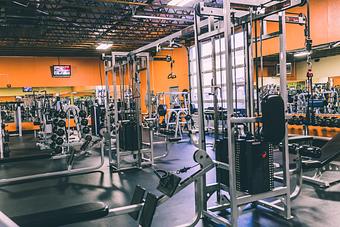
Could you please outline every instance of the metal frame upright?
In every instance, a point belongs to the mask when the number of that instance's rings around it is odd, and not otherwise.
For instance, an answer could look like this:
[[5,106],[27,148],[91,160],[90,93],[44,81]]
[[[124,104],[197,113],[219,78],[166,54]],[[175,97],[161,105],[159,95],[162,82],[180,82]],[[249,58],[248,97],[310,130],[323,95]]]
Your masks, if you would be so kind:
[[[265,39],[274,38],[279,38],[280,48],[280,81],[281,95],[284,100],[285,106],[285,111],[287,114],[286,67],[286,18],[284,10],[301,4],[303,2],[297,0],[287,5],[280,5],[276,8],[269,5],[267,9],[263,5],[261,10],[254,11],[251,8],[249,14],[243,16],[237,21],[231,21],[231,4],[230,0],[223,0],[223,9],[219,8],[205,7],[203,2],[196,6],[194,32],[195,30],[196,65],[198,93],[199,135],[200,133],[199,149],[206,150],[204,126],[204,113],[202,88],[201,55],[200,42],[224,33],[226,70],[227,98],[227,118],[228,152],[228,165],[217,163],[216,168],[227,168],[229,171],[229,185],[227,191],[222,187],[217,187],[218,189],[213,185],[206,185],[205,180],[205,174],[201,174],[199,178],[195,181],[196,199],[196,212],[202,217],[208,218],[220,224],[236,227],[238,226],[239,208],[249,203],[254,203],[270,209],[288,219],[292,218],[291,211],[291,200],[288,145],[287,122],[285,126],[286,130],[285,137],[283,141],[284,146],[283,153],[283,182],[282,186],[277,186],[271,191],[258,194],[247,194],[237,191],[236,185],[235,154],[235,125],[242,123],[248,124],[253,131],[257,122],[262,120],[254,114],[253,62],[252,50],[253,38],[252,34],[253,22],[261,18],[274,14],[278,14],[279,20],[279,31],[270,34],[266,34]],[[247,69],[246,88],[248,97],[248,109],[246,117],[235,117],[234,114],[233,74],[231,37],[232,39],[232,26],[246,26],[247,30],[246,45],[246,52],[248,60]],[[207,207],[207,196],[216,191],[229,193],[229,202],[223,203],[212,209]],[[222,210],[230,207],[231,211],[230,220],[216,215],[212,211]],[[206,23],[206,21],[217,21],[210,18],[220,19],[223,18],[223,22]],[[271,202],[266,202],[265,199],[277,197],[282,198]],[[208,20],[201,20],[202,17],[208,17]],[[281,200],[283,205],[279,206]],[[207,27],[208,25],[208,29],[202,29]]]

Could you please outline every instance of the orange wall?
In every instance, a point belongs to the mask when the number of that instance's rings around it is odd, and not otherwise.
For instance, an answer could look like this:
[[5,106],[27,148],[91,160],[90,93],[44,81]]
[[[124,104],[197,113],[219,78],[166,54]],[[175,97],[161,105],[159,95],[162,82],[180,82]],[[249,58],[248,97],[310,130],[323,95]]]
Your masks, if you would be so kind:
[[[173,65],[173,71],[176,75],[176,79],[168,79],[168,75],[171,71],[170,63],[163,61],[150,61],[150,81],[151,89],[155,94],[158,92],[165,92],[169,91],[170,87],[179,86],[179,91],[189,88],[188,63],[188,56],[186,48],[178,48],[171,51],[161,51],[157,56],[164,56],[168,55],[172,56],[172,57],[175,62]],[[142,112],[147,112],[145,104],[145,99],[147,86],[146,75],[144,71],[141,75],[141,94]]]
[[[54,87],[79,86],[100,85],[100,71],[103,67],[99,58],[59,58],[59,63],[57,57],[0,57],[0,87],[6,87],[8,83],[13,87],[22,87],[26,86],[37,87]],[[70,78],[53,78],[51,75],[50,66],[58,64],[72,65],[72,74]],[[104,81],[103,71],[102,73],[103,81]]]
[[[95,86],[105,82],[104,78],[103,65],[99,59],[95,58],[59,58],[59,63],[57,57],[0,57],[0,87],[6,87],[9,83],[12,88],[19,87],[63,87],[67,86],[72,87],[82,87]],[[150,65],[151,89],[156,93],[162,91],[169,91],[170,86],[179,86],[180,91],[189,88],[188,67],[188,58],[186,48],[179,48],[172,51],[162,51],[157,55],[171,55],[175,62],[173,65],[173,71],[178,78],[172,79],[166,78],[171,71],[169,62],[157,61],[151,61]],[[70,78],[53,78],[49,67],[55,64],[70,64],[72,67],[72,74]],[[146,112],[145,104],[145,100],[147,84],[145,72],[142,72],[140,77],[141,83],[141,93],[142,111]],[[112,74],[109,72],[109,83],[112,84]],[[119,75],[117,79],[117,84],[120,84]]]
[[174,79],[168,79],[167,77],[171,70],[169,62],[165,62],[157,61],[151,62],[151,87],[155,92],[168,91],[170,87],[175,86],[179,86],[179,90],[188,89],[189,87],[188,64],[188,56],[186,48],[179,48],[172,51],[163,51],[158,54],[161,55],[171,55],[175,62],[173,65],[173,72],[178,76]]
[[[313,41],[313,45],[318,45],[331,42],[340,41],[340,17],[337,15],[340,11],[340,0],[310,0],[311,26],[311,37]],[[305,42],[304,31],[304,27],[299,25],[287,24],[287,50],[293,50],[297,49],[304,48]],[[278,38],[264,41],[263,48],[263,54],[268,55],[278,53],[279,49],[279,41]],[[278,30],[278,23],[272,22],[267,22],[267,32],[270,33]],[[302,13],[306,15],[306,6],[301,7],[297,7],[293,9],[289,10],[289,12],[296,13]]]

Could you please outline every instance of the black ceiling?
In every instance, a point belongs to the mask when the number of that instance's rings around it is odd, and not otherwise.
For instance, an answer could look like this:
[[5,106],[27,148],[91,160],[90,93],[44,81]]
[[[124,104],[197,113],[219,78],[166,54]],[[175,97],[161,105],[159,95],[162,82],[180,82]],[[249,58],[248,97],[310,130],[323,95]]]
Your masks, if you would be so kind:
[[[44,55],[97,56],[101,53],[94,48],[101,42],[108,42],[113,43],[113,50],[118,51],[129,51],[182,29],[192,24],[192,9],[188,8],[179,8],[167,6],[168,0],[163,1],[161,0],[17,0],[13,1],[5,0],[0,0],[0,55]],[[133,14],[141,16],[149,16],[167,18],[176,18],[180,17],[185,20],[146,19],[133,17]]]

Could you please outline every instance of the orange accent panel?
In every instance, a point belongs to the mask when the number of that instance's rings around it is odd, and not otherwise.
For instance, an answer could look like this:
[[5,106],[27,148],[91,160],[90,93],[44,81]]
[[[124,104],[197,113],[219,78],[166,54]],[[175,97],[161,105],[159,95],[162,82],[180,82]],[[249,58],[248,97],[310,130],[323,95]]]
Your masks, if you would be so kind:
[[[77,86],[101,85],[100,74],[102,77],[102,81],[104,82],[103,66],[99,58],[71,58],[67,57],[63,58],[59,58],[59,63],[58,58],[54,57],[0,57],[0,87],[6,87],[7,83],[14,87],[23,87],[27,86],[36,87],[54,87]],[[71,65],[72,74],[70,78],[52,78],[50,66],[57,64],[62,64]]]
[[[310,135],[314,136],[329,137],[333,137],[339,133],[340,133],[340,128],[321,127],[319,126],[309,126],[309,131]],[[303,135],[303,126],[299,125],[289,125],[288,128],[288,133],[290,134],[294,134]]]
[[[164,56],[167,55],[173,56],[172,57],[175,62],[173,65],[173,71],[176,75],[176,79],[168,79],[168,75],[170,74],[171,70],[170,63],[162,61],[150,61],[150,80],[151,90],[153,90],[155,94],[158,92],[164,92],[169,91],[169,88],[173,86],[178,86],[180,92],[184,89],[189,89],[188,62],[188,56],[186,48],[182,48],[177,48],[172,51],[161,51],[158,55]],[[147,112],[147,109],[145,105],[145,99],[147,87],[146,74],[145,70],[140,75],[141,83],[141,109],[143,113]]]

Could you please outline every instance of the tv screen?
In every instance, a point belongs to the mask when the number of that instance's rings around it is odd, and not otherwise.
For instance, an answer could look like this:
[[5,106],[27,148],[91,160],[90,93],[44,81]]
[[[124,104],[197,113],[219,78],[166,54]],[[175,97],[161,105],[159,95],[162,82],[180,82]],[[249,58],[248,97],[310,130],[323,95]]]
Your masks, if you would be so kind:
[[53,65],[52,68],[52,73],[53,77],[70,77],[71,75],[71,65]]
[[[292,63],[286,63],[286,74],[292,74]],[[280,76],[280,64],[277,64],[276,67],[276,75],[279,76]]]
[[33,88],[31,87],[23,87],[23,92],[32,92],[33,90]]

